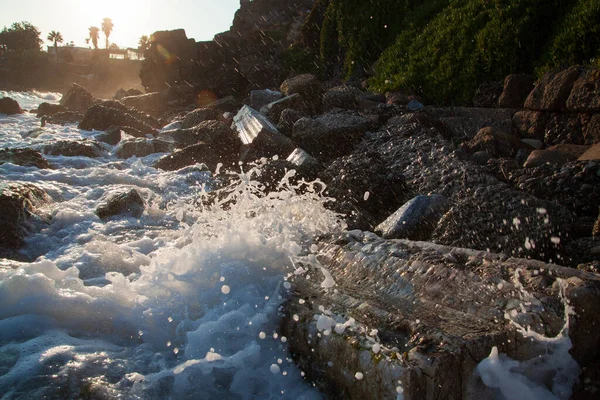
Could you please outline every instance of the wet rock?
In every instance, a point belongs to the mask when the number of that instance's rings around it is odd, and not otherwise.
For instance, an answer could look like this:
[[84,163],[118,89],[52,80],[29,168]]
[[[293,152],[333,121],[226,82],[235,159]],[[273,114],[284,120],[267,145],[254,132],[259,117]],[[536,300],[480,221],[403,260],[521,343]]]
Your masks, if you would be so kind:
[[290,96],[293,94],[297,93],[304,97],[319,97],[323,90],[322,84],[313,74],[302,74],[295,77],[285,80],[280,87],[281,92],[286,96]]
[[47,122],[50,123],[59,125],[74,124],[78,123],[83,120],[84,114],[74,111],[66,111],[60,112],[54,114],[47,118]]
[[465,143],[465,148],[468,152],[473,153],[480,151],[485,151],[495,157],[509,157],[513,156],[521,149],[532,150],[529,146],[518,138],[510,134],[498,130],[491,127],[487,127],[482,129],[481,129],[473,139]]
[[546,123],[548,118],[548,114],[535,111],[520,111],[515,113],[512,119],[512,123],[516,130],[520,135],[521,137],[533,139],[544,140]]
[[198,143],[176,151],[160,159],[153,167],[168,171],[174,171],[192,165],[203,163],[212,171],[216,170],[218,164],[222,164],[228,169],[238,161],[239,156],[223,149],[218,146],[214,146],[203,143]]
[[59,104],[53,104],[45,102],[42,102],[38,107],[36,116],[39,118],[43,116],[51,116],[57,113],[67,111],[66,107],[62,106]]
[[104,203],[98,206],[96,210],[98,217],[104,220],[117,215],[130,216],[136,218],[141,218],[145,208],[145,202],[136,189],[132,189],[127,192],[119,193],[108,196]]
[[551,150],[547,149],[545,150],[535,150],[530,154],[525,163],[523,167],[531,168],[546,164],[552,164],[561,165],[573,161],[577,160],[578,157],[573,156],[573,155],[563,151],[559,150]]
[[320,176],[323,181],[327,184],[326,195],[337,200],[326,205],[331,209],[344,215],[348,224],[348,229],[361,229],[370,230],[394,212],[399,206],[405,202],[408,194],[402,175],[393,173],[387,169],[385,164],[377,153],[362,149],[358,149],[355,153],[339,158],[331,163]]
[[301,175],[306,177],[310,180],[316,179],[319,174],[323,169],[323,167],[321,163],[301,148],[296,148],[288,157],[287,159]]
[[206,107],[210,108],[217,111],[221,113],[230,112],[237,113],[243,105],[233,96],[231,95],[226,97],[225,97],[208,104]]
[[582,154],[580,156],[578,159],[580,161],[600,161],[600,144],[596,144],[592,146]]
[[232,128],[236,130],[239,137],[243,144],[249,152],[245,157],[245,161],[252,161],[258,157],[271,157],[276,155],[286,158],[292,153],[295,148],[294,143],[287,137],[280,133],[272,123],[260,113],[248,106],[244,106],[234,118]]
[[377,124],[361,116],[347,113],[328,113],[312,118],[300,118],[293,127],[292,138],[302,148],[322,162],[326,162],[336,158],[350,153],[361,140],[366,131],[376,128]]
[[498,106],[504,108],[513,108],[518,109],[523,108],[526,99],[534,87],[535,80],[532,75],[522,74],[511,74],[505,78],[503,90],[498,100]]
[[121,87],[115,94],[112,99],[119,100],[120,100],[125,97],[144,95],[142,94],[144,93],[139,90],[131,88],[127,90],[122,89]]
[[26,148],[24,149],[11,149],[8,148],[4,149],[0,149],[0,164],[9,163],[22,166],[35,167],[42,169],[49,169],[51,167],[47,160],[42,156],[40,152],[35,150]]
[[353,87],[346,85],[342,85],[328,90],[323,94],[322,103],[322,109],[324,113],[333,109],[337,109],[356,110],[359,105],[359,98],[361,91]]
[[476,107],[489,108],[498,107],[498,101],[503,91],[503,81],[497,81],[495,82],[487,82],[480,85],[476,91],[473,100],[473,105]]
[[546,73],[527,98],[525,102],[525,108],[530,110],[547,111],[560,111],[566,108],[566,104],[574,84],[579,77],[581,72],[579,67],[574,66],[556,73],[552,72]]
[[32,184],[13,182],[8,183],[0,183],[0,257],[4,257],[11,258],[15,256],[15,251],[24,246],[24,239],[31,231],[32,227],[31,222],[37,218],[35,213],[37,208],[50,200],[44,190]]
[[261,108],[260,112],[268,118],[273,121],[277,121],[280,119],[282,112],[286,109],[294,109],[305,110],[306,108],[302,96],[299,94],[292,94],[291,96],[287,96],[281,99],[266,105]]
[[121,141],[122,134],[122,130],[118,127],[112,126],[105,131],[94,136],[94,139],[100,142],[115,146]]
[[574,84],[567,102],[567,108],[572,111],[583,112],[588,112],[592,111],[596,112],[600,111],[600,96],[598,95],[600,92],[600,69],[596,68],[585,70],[578,78]]
[[595,113],[591,118],[588,124],[584,130],[584,144],[591,144],[600,143],[600,113]]
[[445,212],[449,209],[450,205],[447,198],[436,194],[427,196],[421,195],[410,200],[375,228],[375,232],[379,234],[386,239],[399,239],[420,240],[424,241],[429,239],[439,220]]
[[42,146],[41,150],[43,154],[55,156],[78,157],[76,156],[94,158],[103,156],[103,151],[101,147],[97,142],[88,140],[76,141],[61,140],[54,143]]
[[[493,346],[515,360],[534,360],[548,352],[547,344],[537,346],[530,338],[524,338],[504,315],[548,337],[556,336],[565,324],[564,307],[560,299],[558,279],[564,280],[566,297],[578,312],[577,320],[571,319],[568,334],[573,344],[571,354],[583,368],[598,357],[599,317],[594,305],[600,300],[600,281],[597,275],[531,260],[508,258],[502,255],[404,240],[383,240],[369,233],[351,232],[324,240],[319,244],[318,261],[336,280],[335,290],[321,288],[321,279],[294,278],[290,297],[285,305],[281,329],[300,368],[328,397],[350,399],[395,399],[400,386],[404,399],[485,399],[494,397],[493,391],[483,386],[475,369],[478,363],[489,355]],[[311,276],[321,276],[318,268],[306,266]],[[530,302],[521,309],[522,295]]]
[[99,104],[93,106],[88,109],[83,119],[78,126],[79,129],[86,130],[106,130],[112,126],[131,127],[145,135],[149,134],[152,135],[156,132],[155,128],[148,124],[147,121],[140,119],[131,113],[120,108],[116,108],[106,105]]
[[81,86],[75,83],[73,83],[67,90],[63,95],[60,101],[60,105],[74,111],[85,112],[95,102],[95,98],[85,89]]
[[4,98],[0,98],[0,114],[12,115],[17,114],[23,113],[17,101],[14,100],[8,97],[2,97]]
[[153,92],[155,93],[150,93],[133,96],[127,96],[120,99],[123,104],[129,107],[131,107],[149,114],[153,116],[158,116],[165,112],[167,107],[167,103],[165,98],[162,94],[158,92]]
[[294,124],[300,119],[307,116],[305,112],[292,109],[284,109],[281,113],[278,124],[278,128],[281,132],[287,136],[291,136]]
[[255,109],[259,110],[270,103],[280,100],[284,95],[280,92],[267,89],[265,90],[252,90],[250,93],[250,106]]
[[144,157],[151,154],[158,153],[170,153],[174,148],[173,144],[159,139],[150,139],[136,138],[136,139],[124,141],[120,143],[115,152],[116,156],[120,158],[127,159],[134,156],[139,157]]
[[544,134],[544,142],[549,145],[565,143],[566,144],[585,144],[584,131],[590,120],[590,115],[586,114],[568,113],[552,113],[547,115],[546,121],[544,125],[545,129]]
[[181,128],[183,129],[192,128],[204,121],[215,120],[219,120],[219,113],[215,109],[204,107],[206,108],[199,108],[186,114],[181,121]]
[[206,120],[189,129],[179,129],[161,132],[157,137],[172,142],[177,148],[181,148],[201,142],[218,147],[233,154],[238,154],[242,143],[234,131],[223,122],[214,120]]

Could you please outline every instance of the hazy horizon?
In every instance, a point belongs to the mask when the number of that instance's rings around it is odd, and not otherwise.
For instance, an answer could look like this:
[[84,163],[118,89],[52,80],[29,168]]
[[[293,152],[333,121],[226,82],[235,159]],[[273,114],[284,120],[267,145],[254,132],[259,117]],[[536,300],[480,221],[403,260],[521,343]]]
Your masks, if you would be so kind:
[[[9,27],[15,22],[27,21],[41,30],[41,38],[44,42],[44,49],[52,43],[47,40],[48,33],[53,30],[60,32],[64,39],[63,45],[73,41],[75,46],[90,47],[85,41],[88,36],[88,27],[93,26],[101,27],[102,19],[108,17],[112,19],[114,27],[109,39],[110,43],[114,43],[123,48],[130,47],[137,48],[139,39],[143,35],[148,35],[161,30],[185,29],[187,36],[198,41],[211,40],[215,34],[228,30],[233,20],[234,14],[239,8],[239,0],[172,0],[167,4],[157,0],[105,0],[97,4],[84,2],[79,0],[58,0],[51,2],[40,0],[30,0],[26,2],[11,2],[0,0],[4,3],[0,17],[0,28]],[[99,42],[99,48],[105,48],[105,35],[101,32]]]

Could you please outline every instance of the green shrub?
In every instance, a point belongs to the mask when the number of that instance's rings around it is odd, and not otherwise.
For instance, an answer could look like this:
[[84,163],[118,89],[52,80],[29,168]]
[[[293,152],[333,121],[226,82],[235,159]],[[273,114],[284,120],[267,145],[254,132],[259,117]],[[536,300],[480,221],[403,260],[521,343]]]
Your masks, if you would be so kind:
[[298,73],[311,73],[317,76],[321,76],[322,69],[319,57],[314,52],[309,49],[298,46],[291,46],[283,52],[283,63],[286,70],[290,71],[294,71]]

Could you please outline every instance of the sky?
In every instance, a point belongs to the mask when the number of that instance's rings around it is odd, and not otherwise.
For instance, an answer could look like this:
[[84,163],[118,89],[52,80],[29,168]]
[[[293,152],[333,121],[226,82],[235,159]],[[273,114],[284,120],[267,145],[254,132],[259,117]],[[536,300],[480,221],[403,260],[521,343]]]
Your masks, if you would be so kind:
[[[66,43],[73,41],[76,46],[89,47],[84,41],[89,35],[88,27],[93,26],[101,27],[102,19],[108,17],[112,19],[114,27],[109,39],[110,43],[114,43],[121,47],[130,47],[137,48],[140,37],[161,30],[185,29],[187,36],[198,41],[211,40],[215,34],[229,29],[235,12],[239,7],[239,0],[107,0],[95,1],[73,0],[0,0],[0,31],[4,26],[9,27],[13,22],[28,21],[40,30],[44,46],[51,45],[46,39],[50,31],[55,30],[61,33]],[[99,43],[99,47],[104,49],[105,37],[101,32]]]

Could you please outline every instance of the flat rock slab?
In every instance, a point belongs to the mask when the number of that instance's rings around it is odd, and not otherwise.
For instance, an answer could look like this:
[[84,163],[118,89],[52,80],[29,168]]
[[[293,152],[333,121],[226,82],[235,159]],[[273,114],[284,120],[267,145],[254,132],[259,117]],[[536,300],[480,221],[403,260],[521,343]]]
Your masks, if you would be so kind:
[[[600,275],[536,261],[512,258],[492,253],[404,240],[384,240],[371,233],[353,231],[321,240],[316,258],[321,264],[313,262],[302,265],[311,274],[292,279],[292,296],[284,308],[285,315],[281,328],[300,367],[330,398],[359,399],[396,399],[398,386],[402,388],[404,399],[471,399],[494,398],[492,394],[473,373],[477,364],[489,355],[493,346],[513,359],[528,360],[540,355],[540,349],[516,330],[514,321],[548,337],[557,336],[565,324],[564,305],[560,298],[561,286],[565,297],[576,312],[571,318],[568,333],[573,345],[570,353],[582,367],[598,356],[600,338],[598,304],[600,300]],[[335,286],[324,290],[319,265],[325,267],[336,282]]]

